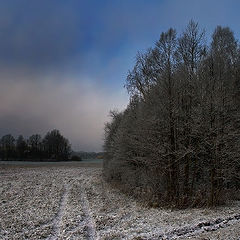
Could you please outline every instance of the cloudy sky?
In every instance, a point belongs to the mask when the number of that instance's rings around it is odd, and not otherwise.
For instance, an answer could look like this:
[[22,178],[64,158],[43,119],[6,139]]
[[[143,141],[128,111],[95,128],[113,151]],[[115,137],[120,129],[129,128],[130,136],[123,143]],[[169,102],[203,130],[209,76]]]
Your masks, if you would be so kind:
[[124,109],[128,101],[128,95],[123,87],[128,70],[133,67],[137,51],[143,51],[152,46],[159,37],[161,32],[166,30],[170,27],[176,28],[178,32],[182,31],[191,18],[196,21],[206,30],[208,37],[217,25],[228,26],[235,32],[235,36],[239,38],[240,31],[239,18],[240,1],[232,0],[100,0],[0,0],[0,136],[10,133],[15,136],[22,134],[27,137],[32,134],[37,133],[43,135],[48,131],[55,128],[60,130],[70,141],[74,150],[97,151],[102,150],[104,123],[109,119],[108,114],[110,109]]

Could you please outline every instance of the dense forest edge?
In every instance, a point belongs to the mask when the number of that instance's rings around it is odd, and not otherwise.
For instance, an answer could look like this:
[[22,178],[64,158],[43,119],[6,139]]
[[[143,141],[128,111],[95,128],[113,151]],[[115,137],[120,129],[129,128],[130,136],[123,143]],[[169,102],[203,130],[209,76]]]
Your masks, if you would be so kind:
[[180,208],[206,206],[216,206],[224,203],[229,200],[239,200],[240,178],[240,57],[240,47],[238,42],[230,28],[217,26],[208,44],[204,32],[197,23],[191,20],[184,31],[179,36],[172,27],[166,32],[161,33],[160,38],[153,47],[142,53],[137,53],[135,66],[128,74],[125,86],[130,96],[130,101],[127,107],[123,112],[111,111],[112,120],[105,125],[105,133],[103,173],[106,180],[118,186],[126,192],[147,202],[152,206],[168,206]]

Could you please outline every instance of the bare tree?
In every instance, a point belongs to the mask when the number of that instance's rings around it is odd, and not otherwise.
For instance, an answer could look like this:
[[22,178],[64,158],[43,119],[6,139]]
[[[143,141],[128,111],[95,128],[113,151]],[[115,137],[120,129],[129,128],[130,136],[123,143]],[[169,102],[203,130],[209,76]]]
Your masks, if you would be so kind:
[[29,136],[28,142],[30,153],[32,156],[33,157],[39,157],[40,159],[42,143],[41,135],[37,134],[36,134]]
[[14,152],[15,148],[15,141],[14,137],[10,134],[6,134],[8,135],[4,135],[1,139],[2,158],[4,160],[9,160],[10,157],[13,157]]
[[25,155],[26,157],[27,145],[27,144],[25,140],[22,135],[19,135],[19,136],[16,141],[16,148],[18,156],[18,158],[22,159],[20,160],[24,159]]
[[240,88],[240,51],[232,31],[228,28],[217,27],[213,35],[211,45],[207,48],[204,38],[204,31],[200,30],[197,23],[191,21],[178,39],[175,30],[171,29],[161,35],[154,48],[149,49],[145,54],[138,54],[135,67],[128,75],[126,86],[131,96],[127,109],[121,113],[112,113],[113,121],[106,124],[105,133],[105,149],[104,172],[107,179],[111,179],[125,184],[125,188],[134,193],[138,191],[145,195],[150,202],[169,204],[183,207],[207,204],[211,206],[221,204],[230,186],[240,187],[239,165],[240,124],[239,96]]
[[48,158],[58,160],[68,160],[71,151],[71,147],[68,140],[62,136],[60,132],[58,132],[60,131],[55,129],[50,132],[47,133],[43,140],[44,150],[47,155]]

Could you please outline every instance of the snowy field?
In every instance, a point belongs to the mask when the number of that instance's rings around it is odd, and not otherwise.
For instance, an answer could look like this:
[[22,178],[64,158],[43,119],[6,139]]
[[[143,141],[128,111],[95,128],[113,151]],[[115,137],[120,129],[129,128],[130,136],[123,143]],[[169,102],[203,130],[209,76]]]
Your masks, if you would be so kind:
[[0,165],[0,240],[15,239],[45,239],[49,240],[66,239],[87,239],[91,240],[100,239],[132,239],[136,240],[151,239],[229,239],[240,239],[240,202],[235,202],[227,206],[213,209],[172,210],[148,208],[137,203],[132,199],[102,181],[100,164],[76,164],[44,166],[42,163],[38,166],[28,166]]

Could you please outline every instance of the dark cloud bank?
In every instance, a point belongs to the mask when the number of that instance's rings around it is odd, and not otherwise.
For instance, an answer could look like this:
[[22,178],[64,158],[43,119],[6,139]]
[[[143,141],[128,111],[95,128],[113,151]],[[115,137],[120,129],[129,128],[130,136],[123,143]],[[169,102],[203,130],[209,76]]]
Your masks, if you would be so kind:
[[142,50],[152,46],[159,36],[161,31],[165,31],[171,26],[176,27],[180,32],[192,17],[204,27],[211,30],[218,24],[229,25],[239,33],[236,24],[238,16],[236,10],[240,6],[237,1],[201,1],[192,1],[188,0],[180,1],[173,0],[167,1],[142,1],[99,1],[55,0],[29,1],[10,0],[0,2],[0,136],[9,133],[16,135],[21,134],[28,136],[34,133],[44,134],[50,129],[57,128],[71,141],[75,150],[97,151],[101,150],[104,124],[108,119],[108,110],[116,108],[125,109],[128,98],[123,86],[128,69],[132,68],[137,50]]

